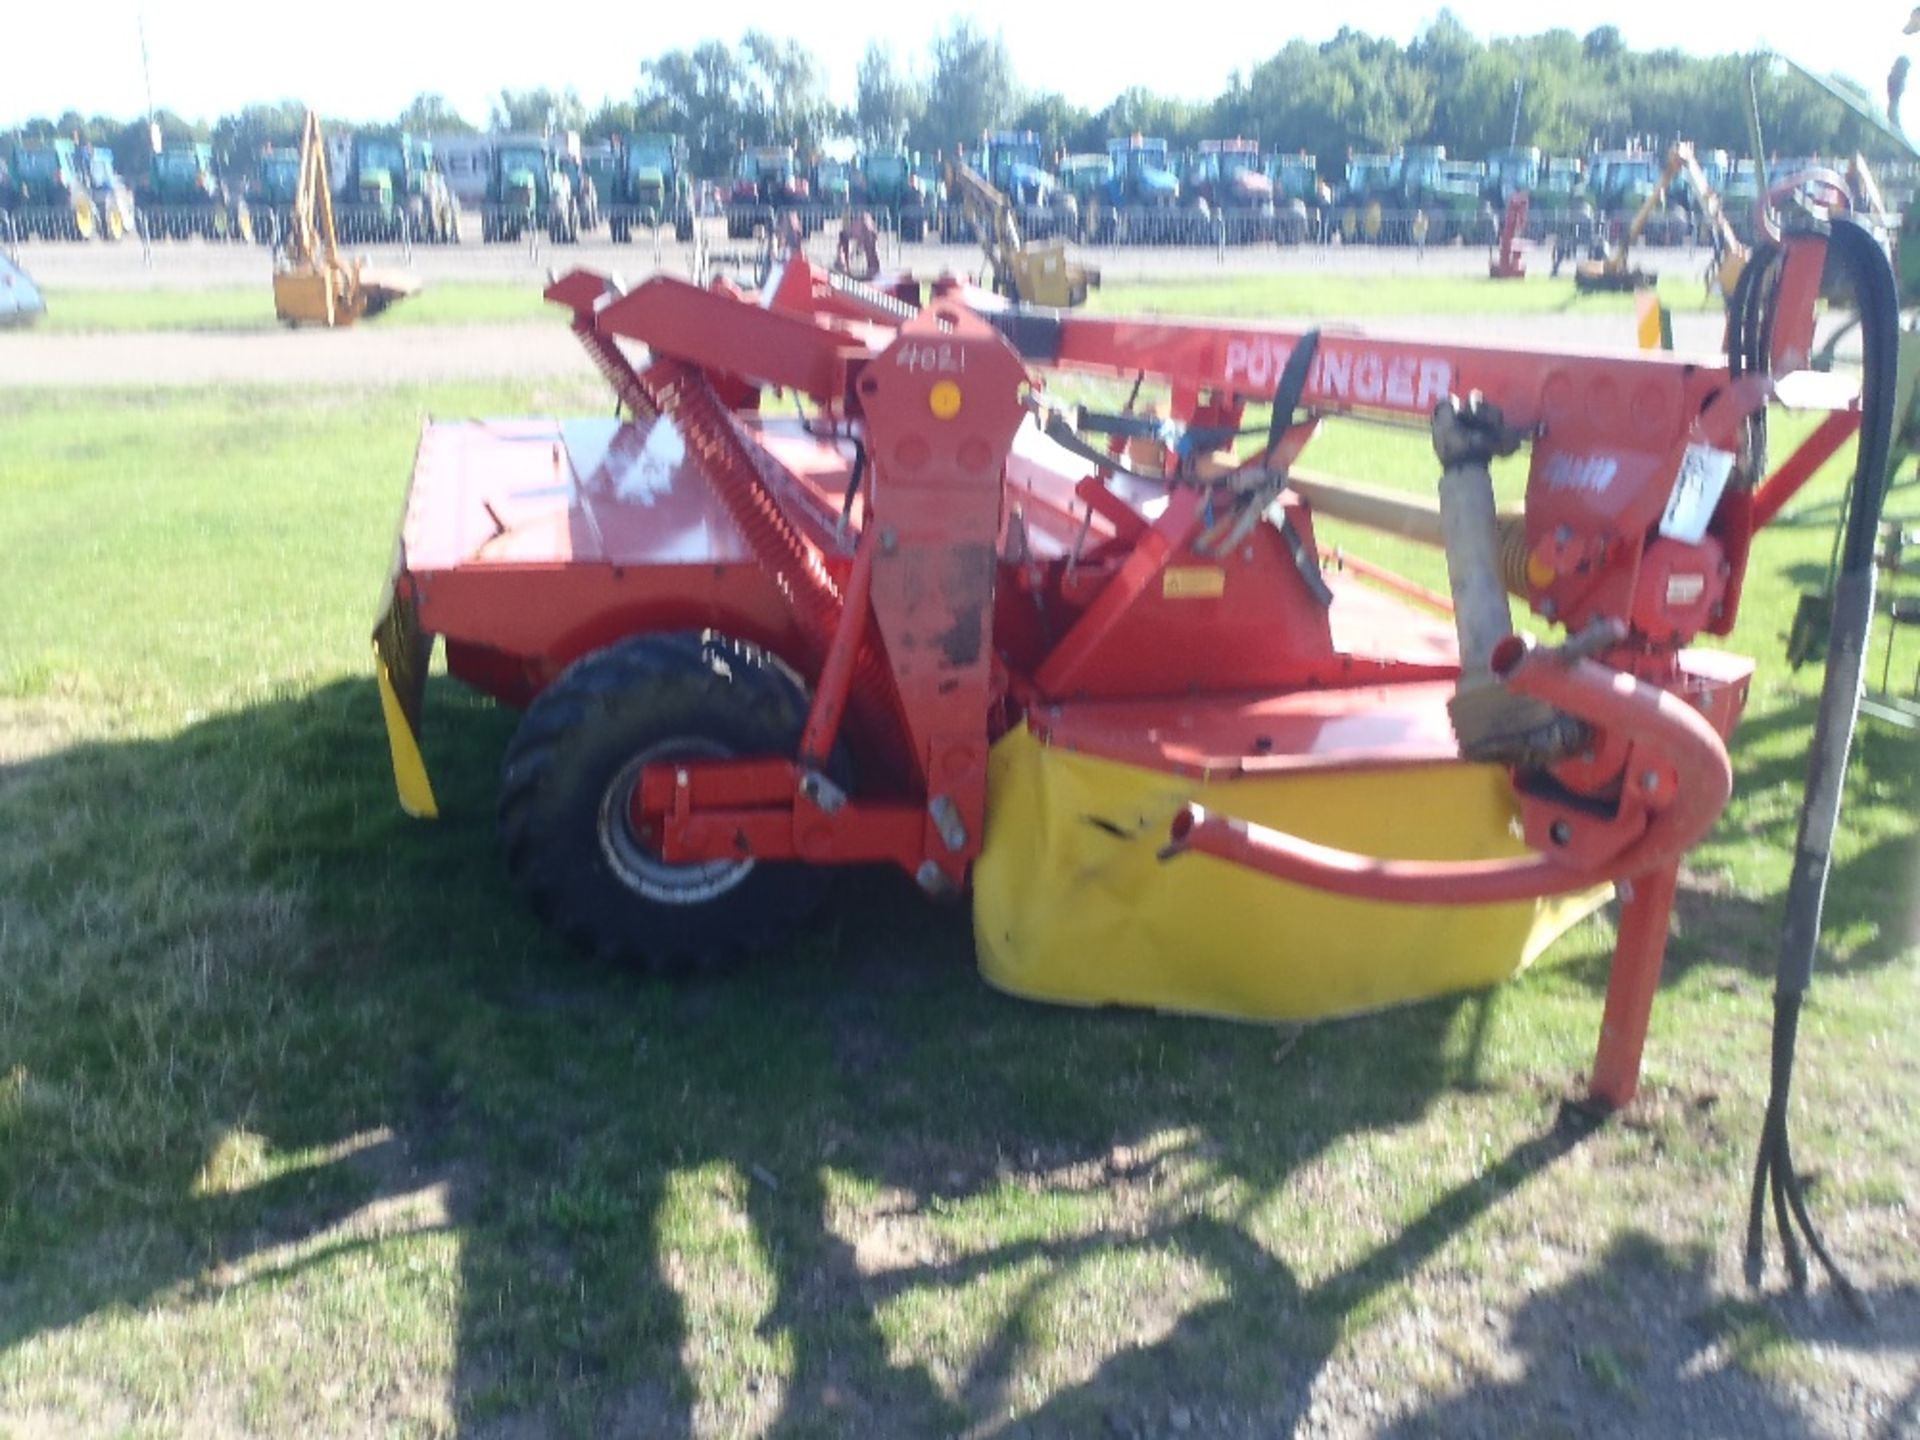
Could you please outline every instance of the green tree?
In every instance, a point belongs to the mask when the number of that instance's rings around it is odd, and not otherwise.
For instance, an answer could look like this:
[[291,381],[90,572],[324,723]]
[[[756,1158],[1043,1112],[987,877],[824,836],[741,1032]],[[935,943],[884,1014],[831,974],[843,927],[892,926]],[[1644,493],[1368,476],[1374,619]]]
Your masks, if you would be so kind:
[[705,41],[690,50],[672,50],[642,65],[642,85],[636,100],[639,110],[661,118],[660,127],[687,137],[692,164],[698,173],[719,174],[730,169],[736,149],[745,139],[744,94],[746,79],[732,49],[717,41]]
[[1018,88],[1009,52],[1001,35],[986,35],[970,19],[960,18],[932,42],[927,108],[913,132],[915,147],[925,151],[947,150],[958,144],[977,145],[983,132],[1003,128],[1018,110]]
[[1018,131],[1031,131],[1039,135],[1048,153],[1099,150],[1104,144],[1105,128],[1098,115],[1073,103],[1057,92],[1045,92],[1028,96],[1024,104],[1010,119],[1009,128]]
[[742,117],[747,135],[757,143],[795,143],[803,156],[812,153],[839,128],[839,115],[825,92],[824,79],[815,55],[797,42],[758,31],[748,31],[739,46],[740,73],[744,76]]
[[399,129],[418,136],[470,135],[477,132],[477,127],[466,119],[442,94],[422,91],[395,118]]
[[220,118],[213,127],[212,142],[224,166],[249,170],[261,149],[266,145],[283,146],[298,145],[304,125],[306,107],[299,101],[288,99],[270,104],[253,104]]
[[1140,87],[1133,87],[1123,92],[1097,117],[1106,136],[1125,136],[1136,134],[1165,138],[1174,150],[1196,143],[1210,115],[1209,108],[1155,94]]
[[909,133],[924,113],[927,101],[926,90],[911,73],[898,66],[890,47],[878,42],[870,42],[859,65],[854,116],[861,144],[878,149],[891,149],[903,146]]
[[561,92],[545,87],[520,90],[502,89],[490,106],[489,129],[497,133],[538,134],[583,129],[587,117],[586,106],[575,88],[569,87]]

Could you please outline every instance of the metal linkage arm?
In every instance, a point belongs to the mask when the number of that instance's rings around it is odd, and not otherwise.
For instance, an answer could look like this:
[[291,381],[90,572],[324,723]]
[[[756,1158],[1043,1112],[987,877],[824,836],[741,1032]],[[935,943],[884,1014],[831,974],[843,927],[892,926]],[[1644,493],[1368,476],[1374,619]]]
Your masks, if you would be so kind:
[[1494,671],[1514,693],[1543,700],[1586,722],[1630,739],[1649,759],[1669,767],[1680,779],[1663,808],[1652,811],[1640,836],[1596,869],[1574,866],[1546,853],[1505,860],[1450,862],[1378,859],[1318,844],[1295,835],[1187,806],[1174,819],[1167,854],[1194,851],[1316,889],[1369,900],[1416,904],[1479,904],[1546,897],[1645,874],[1667,867],[1708,832],[1731,796],[1732,768],[1724,742],[1707,720],[1681,697],[1596,662],[1528,646],[1516,636],[1495,652]]

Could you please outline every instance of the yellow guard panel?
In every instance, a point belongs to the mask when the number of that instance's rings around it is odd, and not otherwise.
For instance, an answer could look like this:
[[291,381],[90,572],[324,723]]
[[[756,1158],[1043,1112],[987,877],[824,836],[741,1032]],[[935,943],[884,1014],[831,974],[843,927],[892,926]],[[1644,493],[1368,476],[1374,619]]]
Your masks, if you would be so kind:
[[974,923],[982,973],[993,986],[1027,998],[1076,1004],[1121,1004],[1239,1018],[1302,1020],[1349,1014],[1490,985],[1511,977],[1607,896],[1604,889],[1542,902],[1446,907],[1366,902],[1309,890],[1196,854],[1158,860],[1174,812],[1188,801],[1347,849],[1389,858],[1459,860],[1523,855],[1507,773],[1498,766],[1459,764],[1317,771],[1207,782],[1048,747],[1022,725],[997,742],[992,758],[985,846],[974,868]]

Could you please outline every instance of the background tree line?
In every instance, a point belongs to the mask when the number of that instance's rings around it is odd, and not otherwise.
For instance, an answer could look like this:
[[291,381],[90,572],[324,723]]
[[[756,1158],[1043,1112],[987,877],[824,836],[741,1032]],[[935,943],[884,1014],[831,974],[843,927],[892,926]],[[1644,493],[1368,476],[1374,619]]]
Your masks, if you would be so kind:
[[[1346,27],[1325,43],[1296,40],[1247,70],[1209,101],[1191,101],[1132,87],[1096,112],[1020,82],[1004,39],[962,18],[934,39],[925,56],[903,59],[881,42],[870,43],[859,65],[852,108],[833,103],[819,59],[799,42],[749,30],[734,46],[713,40],[644,60],[633,95],[589,106],[574,89],[501,90],[483,121],[493,131],[577,130],[590,140],[647,130],[672,130],[687,137],[698,174],[723,174],[741,146],[793,141],[808,153],[835,139],[937,152],[998,127],[1037,131],[1051,150],[1099,151],[1111,135],[1147,132],[1181,147],[1207,137],[1249,136],[1271,148],[1315,152],[1324,173],[1336,178],[1349,151],[1388,151],[1408,143],[1444,144],[1456,155],[1475,159],[1510,142],[1518,103],[1518,141],[1558,155],[1680,137],[1740,154],[1747,149],[1748,56],[1694,57],[1675,50],[1633,51],[1612,25],[1483,42],[1446,10],[1409,45]],[[1787,73],[1762,73],[1757,84],[1768,149],[1781,154],[1894,153],[1894,142],[1828,95]],[[166,139],[211,141],[226,164],[245,166],[262,144],[296,144],[304,112],[296,100],[246,106],[208,126],[162,110],[155,117]],[[69,112],[22,126],[26,136],[74,135],[113,147],[124,171],[138,176],[148,157],[145,120]],[[420,136],[472,133],[479,128],[439,94],[424,93],[384,123],[326,120],[329,130],[403,129]],[[1836,76],[1835,83],[1877,112],[1885,101]]]

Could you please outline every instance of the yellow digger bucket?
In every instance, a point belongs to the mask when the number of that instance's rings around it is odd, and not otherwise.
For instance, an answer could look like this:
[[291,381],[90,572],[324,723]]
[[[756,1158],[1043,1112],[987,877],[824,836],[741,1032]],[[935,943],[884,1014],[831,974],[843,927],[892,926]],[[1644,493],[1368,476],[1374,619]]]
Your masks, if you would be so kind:
[[1557,937],[1606,899],[1606,889],[1546,901],[1464,906],[1416,906],[1362,901],[1295,886],[1197,854],[1159,859],[1173,813],[1190,802],[1350,850],[1396,858],[1468,861],[1524,854],[1510,782],[1501,767],[1460,763],[1320,770],[1206,781],[1050,747],[1021,726],[1000,739],[992,754],[986,840],[974,870],[974,925],[982,974],[997,988],[1025,997],[1068,1004],[1122,1004],[1214,1016],[1297,1021],[1352,1014],[1498,983],[1518,973]]

